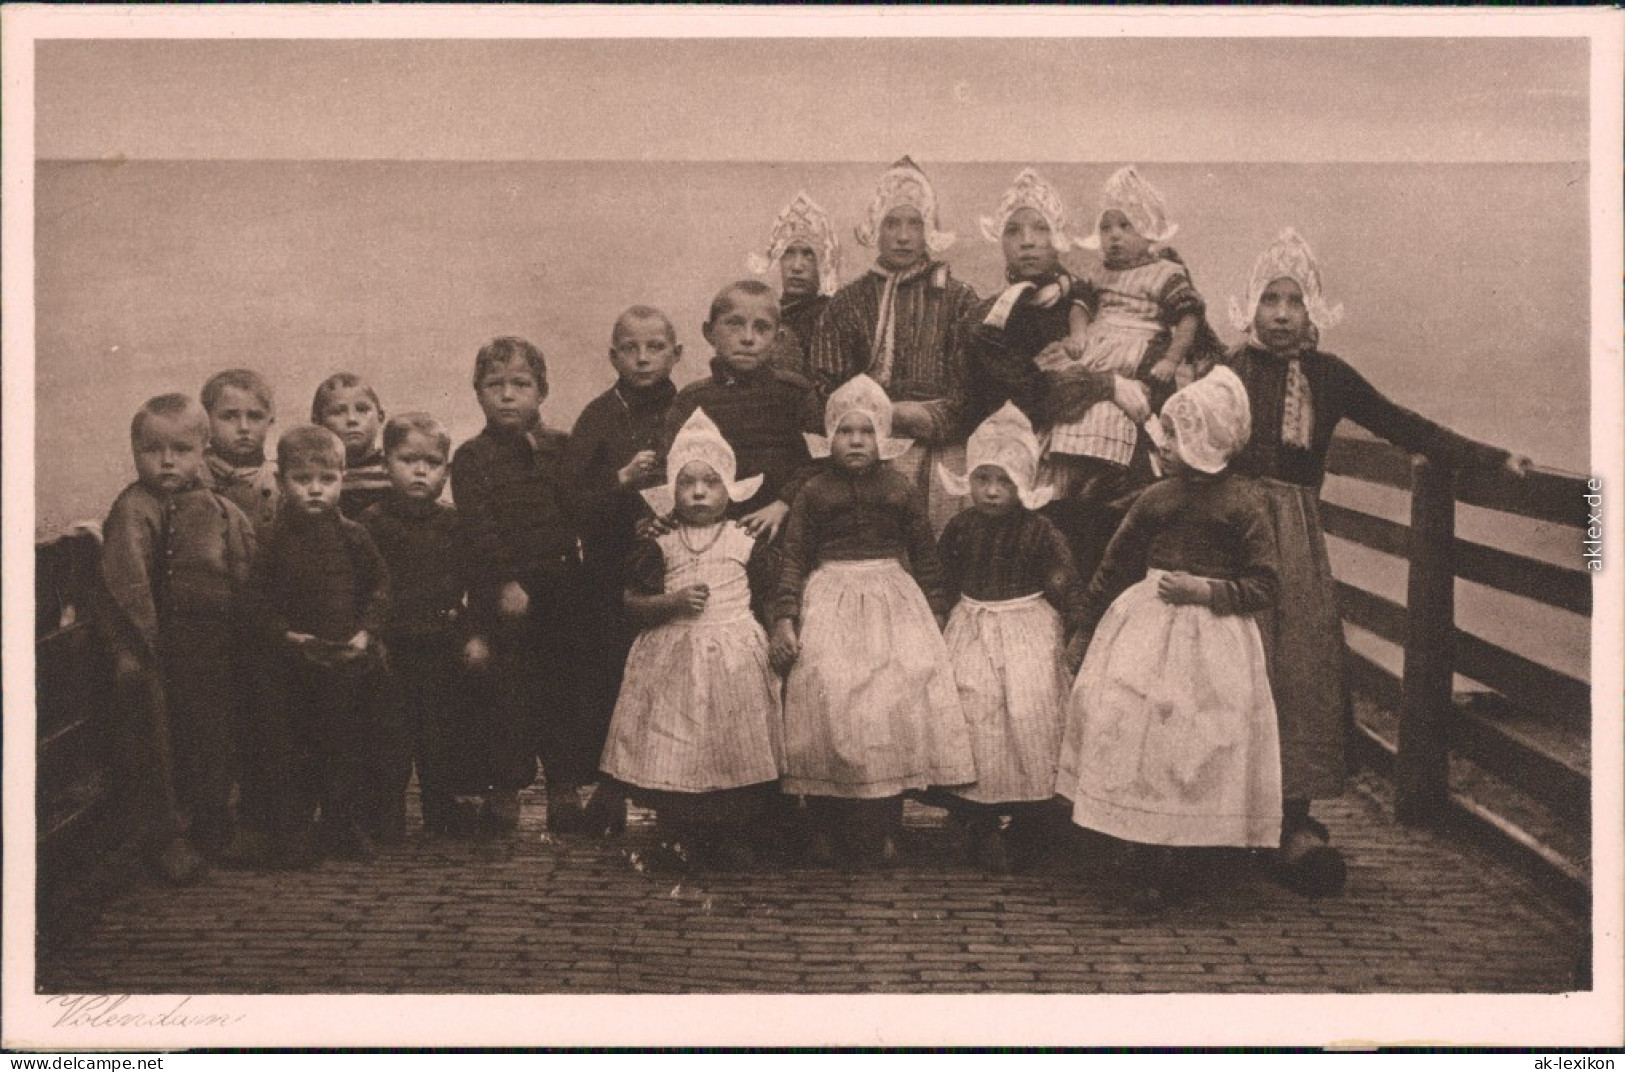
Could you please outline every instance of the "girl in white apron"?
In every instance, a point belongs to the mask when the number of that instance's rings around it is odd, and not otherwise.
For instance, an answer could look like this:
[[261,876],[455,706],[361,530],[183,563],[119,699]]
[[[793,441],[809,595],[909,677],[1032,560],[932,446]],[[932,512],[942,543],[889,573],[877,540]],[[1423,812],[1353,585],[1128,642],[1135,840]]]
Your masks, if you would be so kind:
[[667,457],[670,484],[641,493],[659,516],[674,516],[677,527],[661,536],[640,540],[631,562],[625,597],[630,616],[644,627],[631,648],[601,763],[602,771],[630,785],[633,798],[656,810],[662,844],[657,864],[680,869],[698,861],[731,870],[753,865],[756,830],[780,773],[782,751],[779,682],[769,665],[766,635],[750,609],[753,573],[760,587],[764,548],[737,523],[724,518],[730,502],[747,500],[759,487],[761,476],[736,482],[734,453],[703,410],[696,410],[677,435]]
[[1238,377],[1222,367],[1171,397],[1159,422],[1148,425],[1169,478],[1146,489],[1131,508],[1090,585],[1068,655],[1083,664],[1072,691],[1056,791],[1071,800],[1076,824],[1129,842],[1164,850],[1136,855],[1144,864],[1137,895],[1153,904],[1168,897],[1180,861],[1167,848],[1194,846],[1276,847],[1281,833],[1281,772],[1277,725],[1260,631],[1253,615],[1274,603],[1279,585],[1275,539],[1261,494],[1251,481],[1226,471],[1230,460],[1246,444],[1251,426],[1246,392]]
[[[1041,448],[1026,415],[1008,402],[979,426],[968,440],[966,477],[942,469],[942,481],[955,495],[968,495],[973,505],[950,520],[938,545],[949,590],[958,596],[944,635],[968,726],[979,780],[956,794],[961,802],[951,809],[965,819],[968,856],[983,869],[996,873],[1031,866],[1051,839],[1050,811],[1070,681],[1064,665],[1063,612],[1074,611],[1082,591],[1064,535],[1039,511],[1050,499],[1053,488],[1035,486]],[[1001,829],[1004,815],[1011,819],[1007,832]]]

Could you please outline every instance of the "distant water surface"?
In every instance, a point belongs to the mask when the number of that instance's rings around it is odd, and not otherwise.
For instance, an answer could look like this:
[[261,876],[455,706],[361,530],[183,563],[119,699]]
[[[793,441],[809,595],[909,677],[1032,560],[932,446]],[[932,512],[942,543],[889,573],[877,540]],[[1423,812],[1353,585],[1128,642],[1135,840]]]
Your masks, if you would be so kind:
[[[474,351],[494,334],[523,334],[544,348],[553,374],[545,419],[567,428],[583,405],[613,381],[605,354],[612,318],[629,303],[654,304],[671,313],[687,351],[678,382],[703,375],[709,354],[699,331],[711,294],[745,272],[744,255],[763,246],[774,213],[803,187],[838,217],[850,280],[871,258],[851,240],[879,168],[874,164],[243,162],[42,162],[37,166],[37,531],[49,535],[82,518],[100,518],[131,473],[127,421],[142,399],[167,390],[195,392],[213,370],[242,365],[266,371],[277,391],[281,426],[304,422],[315,383],[342,368],[373,380],[388,410],[435,410],[461,441],[482,423],[469,386]],[[1175,242],[1209,303],[1212,323],[1229,342],[1228,298],[1244,296],[1251,260],[1283,225],[1297,225],[1322,255],[1330,297],[1347,307],[1347,320],[1323,341],[1394,398],[1471,435],[1528,453],[1542,463],[1583,472],[1589,456],[1587,168],[1583,162],[1552,165],[1153,165],[1142,169],[1165,193],[1180,230]],[[957,242],[945,257],[983,295],[1002,283],[1000,255],[978,228],[1022,162],[934,165],[926,161]],[[1041,164],[1086,229],[1100,184],[1115,166]],[[1083,268],[1090,257],[1078,249],[1068,259]]]

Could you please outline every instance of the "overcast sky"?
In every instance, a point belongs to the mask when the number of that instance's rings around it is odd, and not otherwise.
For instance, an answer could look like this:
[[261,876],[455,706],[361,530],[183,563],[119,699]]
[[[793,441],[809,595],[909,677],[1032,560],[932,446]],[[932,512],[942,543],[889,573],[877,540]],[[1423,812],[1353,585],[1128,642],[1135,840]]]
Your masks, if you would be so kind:
[[889,160],[902,151],[930,160],[1388,162],[1567,161],[1587,158],[1588,41],[1562,38],[1107,39],[1052,36],[1026,39],[254,40],[42,41],[37,56],[37,151],[44,158],[519,160],[626,159],[833,161]]

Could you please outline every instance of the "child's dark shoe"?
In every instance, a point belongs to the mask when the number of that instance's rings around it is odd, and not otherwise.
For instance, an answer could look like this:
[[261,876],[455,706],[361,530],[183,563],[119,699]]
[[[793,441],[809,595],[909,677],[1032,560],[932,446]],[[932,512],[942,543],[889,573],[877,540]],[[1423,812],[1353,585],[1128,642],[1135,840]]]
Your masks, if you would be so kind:
[[584,810],[584,823],[587,831],[594,836],[604,838],[618,836],[624,832],[627,824],[628,808],[626,797],[620,788],[601,782],[595,789]]
[[1329,835],[1325,826],[1312,818],[1304,817],[1284,830],[1280,849],[1276,852],[1272,870],[1282,884],[1306,897],[1316,898],[1340,893],[1346,887],[1347,865],[1341,853],[1329,845]]
[[158,853],[154,859],[154,865],[160,876],[171,885],[184,886],[192,885],[202,880],[208,870],[208,863],[186,837],[177,837],[170,840]]
[[377,847],[375,841],[366,831],[354,824],[324,824],[322,836],[323,847],[327,855],[333,858],[364,862],[371,862],[377,858]]
[[379,846],[401,846],[407,841],[406,829],[406,817],[404,811],[397,812],[392,811],[380,817],[375,830],[371,831],[372,837]]
[[272,858],[270,839],[261,831],[238,828],[231,842],[222,851],[216,860],[223,868],[243,870],[261,870],[271,866]]
[[281,870],[310,870],[316,868],[323,860],[317,840],[310,830],[302,830],[283,836],[273,844],[271,859],[272,866]]
[[365,863],[373,862],[378,856],[377,842],[365,831],[356,829],[348,840],[346,857],[355,861]]
[[981,831],[976,845],[975,858],[976,865],[985,872],[996,875],[1008,874],[1011,869],[1003,833],[995,826]]
[[838,859],[834,841],[827,832],[820,831],[814,833],[809,840],[806,856],[809,865],[819,868],[831,868],[837,865]]
[[549,833],[562,835],[590,833],[587,815],[573,789],[557,792],[549,792],[546,813],[546,825]]
[[518,794],[512,791],[496,791],[485,795],[482,811],[482,818],[487,829],[498,834],[512,833],[518,829],[520,814],[520,806]]
[[674,840],[663,840],[651,847],[643,856],[647,868],[658,873],[686,874],[693,870],[694,865],[689,846],[685,843]]

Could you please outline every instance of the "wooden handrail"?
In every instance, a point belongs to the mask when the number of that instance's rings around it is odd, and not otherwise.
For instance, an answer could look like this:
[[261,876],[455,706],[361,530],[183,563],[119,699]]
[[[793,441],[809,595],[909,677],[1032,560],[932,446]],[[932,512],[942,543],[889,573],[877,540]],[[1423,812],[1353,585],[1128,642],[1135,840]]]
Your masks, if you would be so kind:
[[[1575,535],[1575,567],[1556,565],[1454,536],[1456,502],[1582,530],[1587,519],[1585,478],[1539,468],[1523,479],[1501,472],[1457,473],[1379,441],[1361,437],[1339,437],[1328,458],[1328,473],[1412,492],[1409,526],[1329,502],[1320,504],[1327,533],[1409,561],[1405,607],[1341,581],[1337,584],[1344,619],[1404,648],[1401,683],[1380,690],[1400,709],[1399,731],[1393,766],[1397,816],[1406,823],[1440,822],[1449,802],[1449,749],[1453,740],[1505,770],[1508,741],[1459,714],[1452,705],[1452,682],[1457,671],[1496,690],[1519,707],[1577,723],[1589,716],[1590,685],[1459,629],[1454,620],[1454,581],[1458,577],[1586,617],[1592,612],[1591,575],[1579,565],[1580,537]],[[1360,680],[1386,678],[1386,671],[1364,659],[1356,659]],[[1564,791],[1573,794],[1572,777],[1564,773]]]

